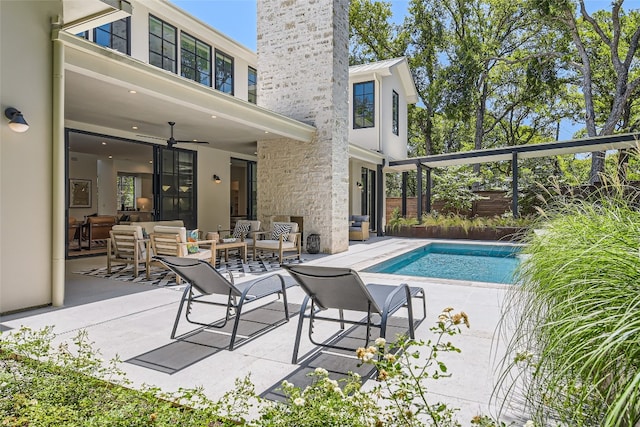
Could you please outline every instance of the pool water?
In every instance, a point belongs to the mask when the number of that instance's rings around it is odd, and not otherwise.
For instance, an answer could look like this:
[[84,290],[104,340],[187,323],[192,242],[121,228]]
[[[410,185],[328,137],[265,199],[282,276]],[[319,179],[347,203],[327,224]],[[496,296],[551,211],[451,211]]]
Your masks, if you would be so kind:
[[508,284],[512,284],[514,280],[514,274],[519,264],[518,252],[520,248],[514,245],[494,245],[443,243],[431,243],[422,247],[378,264],[364,270],[368,272],[461,280]]

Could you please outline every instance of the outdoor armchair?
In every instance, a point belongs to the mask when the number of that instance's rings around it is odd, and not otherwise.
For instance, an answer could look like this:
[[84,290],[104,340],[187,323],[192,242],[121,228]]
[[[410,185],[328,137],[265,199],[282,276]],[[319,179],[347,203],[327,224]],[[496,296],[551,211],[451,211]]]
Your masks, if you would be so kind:
[[[185,318],[190,323],[206,327],[224,328],[230,319],[234,318],[229,350],[233,351],[243,306],[247,303],[256,301],[268,296],[275,295],[283,300],[285,318],[253,337],[263,334],[289,320],[286,291],[287,285],[282,276],[275,274],[252,281],[235,284],[231,275],[229,281],[210,264],[204,261],[200,260],[167,256],[157,256],[153,259],[162,263],[183,279],[187,284],[182,296],[171,334],[171,339],[175,338],[177,329],[185,303],[186,303]],[[191,317],[195,303],[227,307],[224,319],[207,322],[194,321]],[[218,295],[226,297],[226,302],[218,302],[206,297],[212,295]],[[249,337],[244,337],[246,342]]]
[[[254,233],[253,258],[256,259],[258,251],[265,251],[277,253],[280,265],[286,258],[296,258],[300,261],[301,253],[301,234],[298,230],[298,224],[295,222],[273,222],[271,231],[267,231]],[[288,252],[293,252],[293,254],[285,254]]]
[[364,241],[369,239],[370,218],[369,215],[351,215],[349,219],[349,240],[359,240]]
[[235,226],[233,230],[218,230],[220,238],[224,238],[227,234],[246,243],[248,248],[252,248],[254,244],[255,236],[254,238],[255,233],[259,232],[261,225],[261,221],[255,220],[239,220],[235,222]]
[[146,273],[146,278],[150,279],[150,263],[151,255],[148,246],[148,239],[144,238],[141,226],[127,225],[114,225],[109,233],[110,237],[107,242],[107,272],[111,275],[111,267],[113,263],[122,264],[133,264],[134,268],[135,278],[139,273],[139,269],[140,263],[144,265]]
[[[355,349],[333,344],[333,340],[320,343],[313,340],[314,323],[316,320],[340,323],[340,330],[334,337],[339,337],[347,324],[366,327],[365,343],[364,347],[368,346],[371,338],[371,328],[379,329],[379,337],[385,337],[389,317],[402,308],[407,307],[409,337],[414,338],[414,328],[422,322],[426,315],[426,301],[424,290],[419,287],[410,287],[406,284],[395,285],[375,284],[364,284],[357,272],[353,269],[303,265],[288,265],[283,267],[298,283],[307,295],[302,303],[293,352],[292,363],[297,363],[304,319],[309,319],[309,339],[314,345],[345,350],[355,350]],[[422,299],[422,317],[414,324],[412,298]],[[345,320],[344,310],[366,313],[366,318],[357,321]],[[329,309],[338,309],[338,316],[320,315],[320,313]],[[379,315],[380,319],[375,321],[372,315]],[[307,314],[307,308],[310,301],[311,305]]]

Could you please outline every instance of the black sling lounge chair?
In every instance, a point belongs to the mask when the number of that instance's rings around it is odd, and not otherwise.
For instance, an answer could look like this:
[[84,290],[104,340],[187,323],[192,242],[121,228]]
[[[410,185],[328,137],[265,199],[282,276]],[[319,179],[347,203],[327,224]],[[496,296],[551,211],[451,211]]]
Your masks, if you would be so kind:
[[[170,256],[155,256],[153,259],[161,262],[183,279],[187,284],[182,296],[170,338],[174,338],[185,302],[187,306],[185,315],[187,322],[207,327],[223,328],[231,318],[235,317],[230,341],[229,350],[233,351],[243,305],[271,295],[282,295],[284,306],[285,319],[270,326],[265,332],[283,324],[289,320],[286,291],[286,285],[283,277],[277,274],[251,281],[238,284],[234,284],[232,275],[230,282],[207,261]],[[193,320],[189,317],[195,303],[213,305],[226,307],[226,314],[224,319],[214,321],[210,323],[204,323]],[[202,297],[215,294],[227,296],[227,302],[225,303],[202,299]]]
[[[409,335],[414,339],[414,328],[422,322],[426,315],[426,304],[424,290],[418,287],[410,287],[406,284],[397,285],[369,284],[364,284],[356,271],[346,268],[339,268],[302,265],[285,265],[284,267],[307,294],[302,304],[292,359],[292,363],[298,363],[298,354],[304,319],[309,318],[309,338],[314,345],[345,350],[356,350],[336,345],[330,342],[320,343],[314,341],[312,336],[314,320],[328,321],[340,323],[340,329],[344,330],[344,323],[366,326],[365,347],[368,346],[372,327],[380,329],[380,337],[385,338],[386,332],[388,317],[403,307],[407,307]],[[423,316],[414,325],[412,298],[422,298]],[[350,321],[344,319],[344,310],[358,311],[367,313],[365,318],[360,321]],[[339,313],[338,317],[319,316],[318,313],[326,309],[337,309]],[[379,323],[375,323],[372,314],[380,315]],[[311,301],[311,306],[308,314],[306,313],[309,300]]]

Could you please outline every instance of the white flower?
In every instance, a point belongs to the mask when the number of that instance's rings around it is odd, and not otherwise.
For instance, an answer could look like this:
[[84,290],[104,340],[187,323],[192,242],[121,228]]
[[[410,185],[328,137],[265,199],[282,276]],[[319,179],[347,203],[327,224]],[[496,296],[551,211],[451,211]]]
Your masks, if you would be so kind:
[[331,380],[333,379],[326,378],[325,380],[327,384],[328,384],[333,387],[338,387],[338,382],[335,380]]
[[336,393],[342,396],[344,396],[344,395],[340,387],[338,386],[337,386],[332,390]]
[[293,403],[297,406],[301,406],[305,405],[305,399],[301,397],[297,397],[299,398],[294,399]]
[[375,340],[375,345],[379,347],[384,347],[386,345],[386,341],[385,338],[380,337]]
[[282,383],[282,387],[286,388],[293,387],[293,384],[286,380],[283,380]]
[[525,427],[535,427],[535,425],[534,421],[530,420],[529,420],[522,426]]
[[316,368],[314,372],[319,375],[324,375],[324,376],[328,375],[328,371],[326,369],[319,367],[317,368]]
[[368,362],[372,360],[374,356],[372,353],[368,352],[366,352],[363,356],[362,358],[363,362]]

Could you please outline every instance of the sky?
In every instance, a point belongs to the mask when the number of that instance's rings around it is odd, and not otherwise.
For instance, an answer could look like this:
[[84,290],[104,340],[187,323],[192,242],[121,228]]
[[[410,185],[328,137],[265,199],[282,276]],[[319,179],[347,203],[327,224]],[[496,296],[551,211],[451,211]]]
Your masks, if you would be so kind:
[[[169,0],[174,4],[231,38],[256,52],[256,32],[257,0]],[[402,0],[398,1],[392,0],[391,3],[394,20],[400,23],[408,10],[409,2]],[[560,134],[560,140],[571,139],[578,126],[570,122],[562,123]],[[585,4],[590,12],[597,9],[605,9],[610,8],[611,0],[586,0]],[[625,9],[631,8],[639,0],[626,0]]]
[[[256,51],[256,17],[257,13],[256,8],[257,3],[256,0],[170,0],[174,4],[218,30],[249,48]],[[406,14],[408,7],[408,1],[392,1],[392,13],[400,19]]]

